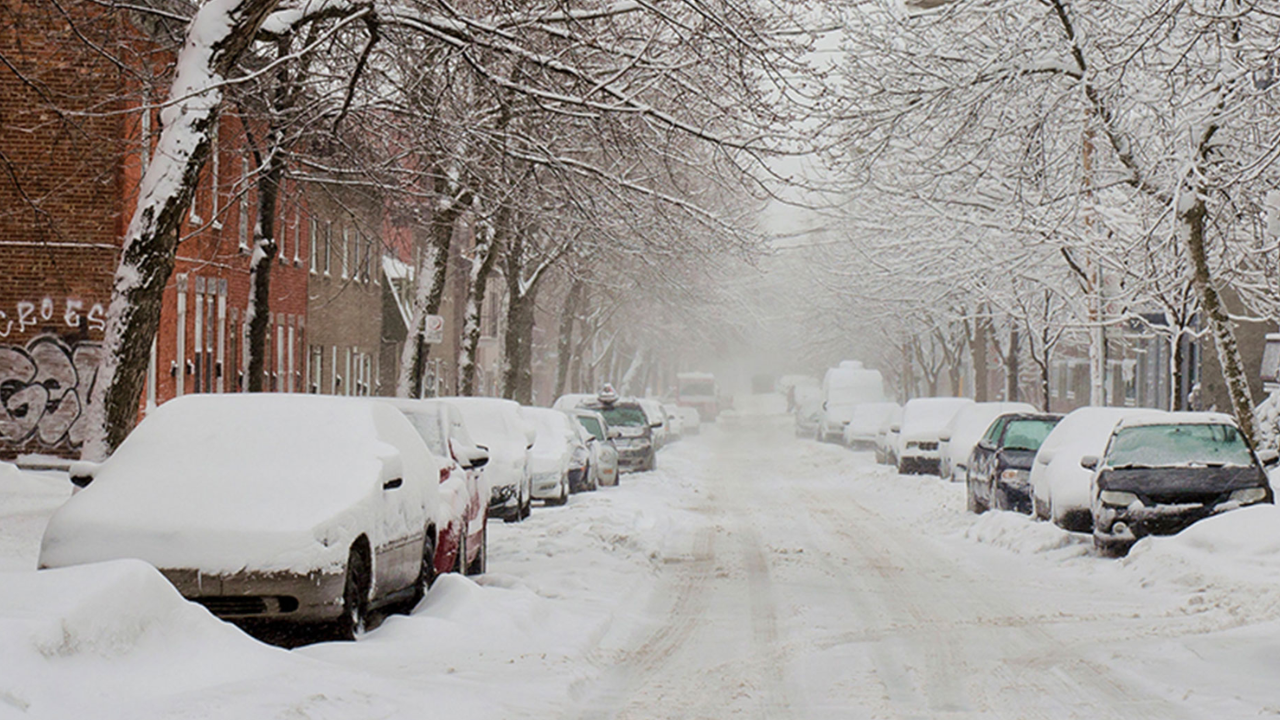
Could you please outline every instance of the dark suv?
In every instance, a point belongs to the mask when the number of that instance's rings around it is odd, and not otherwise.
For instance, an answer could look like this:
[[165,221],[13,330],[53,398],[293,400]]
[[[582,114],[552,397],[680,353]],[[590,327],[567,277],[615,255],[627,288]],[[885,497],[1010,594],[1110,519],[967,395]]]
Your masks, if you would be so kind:
[[617,430],[619,434],[613,441],[618,453],[618,470],[627,472],[653,470],[656,466],[656,448],[653,441],[653,426],[643,408],[637,400],[630,398],[621,398],[612,402],[603,402],[598,399],[581,404],[581,407],[601,413],[611,429]]
[[980,513],[988,509],[1012,510],[1028,514],[1032,511],[1030,472],[1037,450],[1062,417],[1061,415],[1022,413],[1009,413],[997,417],[971,453],[967,467],[967,506],[970,511]]

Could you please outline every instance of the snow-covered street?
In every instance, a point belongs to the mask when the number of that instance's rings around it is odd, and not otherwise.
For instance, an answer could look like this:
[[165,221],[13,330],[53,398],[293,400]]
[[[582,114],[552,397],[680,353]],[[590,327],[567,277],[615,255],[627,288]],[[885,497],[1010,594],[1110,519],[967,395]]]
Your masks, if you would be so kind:
[[625,476],[620,487],[575,496],[562,508],[538,508],[525,524],[492,524],[489,573],[477,579],[442,577],[412,616],[393,616],[354,643],[324,643],[287,651],[260,644],[178,596],[157,573],[134,561],[33,573],[41,524],[62,498],[57,477],[0,476],[0,718],[730,718],[1241,718],[1280,713],[1280,560],[1280,515],[1272,505],[1242,510],[1199,524],[1178,537],[1143,540],[1123,561],[1097,557],[1088,539],[1012,513],[965,514],[963,488],[928,476],[900,477],[862,453],[794,437],[788,416],[732,417],[662,451],[655,472]]

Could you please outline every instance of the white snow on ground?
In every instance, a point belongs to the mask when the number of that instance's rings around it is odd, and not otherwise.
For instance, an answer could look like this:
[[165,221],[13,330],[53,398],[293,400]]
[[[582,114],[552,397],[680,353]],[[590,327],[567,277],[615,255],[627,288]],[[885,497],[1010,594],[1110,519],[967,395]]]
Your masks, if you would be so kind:
[[262,645],[179,598],[150,567],[130,560],[35,574],[33,568],[41,525],[67,492],[54,478],[0,470],[0,718],[645,718],[806,718],[1252,718],[1280,711],[1280,510],[1254,507],[1204,521],[1176,537],[1144,539],[1124,560],[1099,557],[1089,539],[1013,513],[965,514],[963,486],[874,466],[869,454],[791,437],[790,419],[768,417],[771,401],[744,402],[720,424],[662,451],[656,472],[624,476],[620,487],[574,496],[566,508],[536,508],[530,521],[490,526],[490,573],[477,579],[443,576],[412,616],[393,616],[355,643],[324,643],[288,651]]

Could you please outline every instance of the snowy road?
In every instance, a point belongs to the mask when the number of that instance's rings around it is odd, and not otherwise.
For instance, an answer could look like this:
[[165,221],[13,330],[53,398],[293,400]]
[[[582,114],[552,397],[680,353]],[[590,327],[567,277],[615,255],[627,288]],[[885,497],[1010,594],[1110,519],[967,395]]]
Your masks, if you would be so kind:
[[[962,488],[928,477],[899,477],[861,454],[792,437],[785,417],[730,421],[663,451],[658,472],[625,477],[621,487],[574,497],[566,508],[539,508],[526,524],[493,526],[490,573],[477,581],[444,577],[411,617],[394,616],[356,643],[328,643],[287,651],[262,646],[156,586],[128,576],[139,587],[87,588],[84,606],[47,620],[14,600],[31,581],[33,519],[56,506],[56,495],[23,480],[21,495],[0,493],[0,520],[21,516],[21,532],[0,534],[6,572],[0,574],[0,643],[19,649],[0,663],[0,717],[570,718],[584,720],[659,718],[1241,718],[1280,713],[1280,564],[1280,523],[1274,507],[1240,512],[1267,542],[1233,548],[1222,531],[1140,544],[1125,562],[1095,557],[1086,539],[1004,512],[977,518],[964,514]],[[173,611],[147,624],[127,619],[139,592]],[[56,653],[41,638],[61,632]]]

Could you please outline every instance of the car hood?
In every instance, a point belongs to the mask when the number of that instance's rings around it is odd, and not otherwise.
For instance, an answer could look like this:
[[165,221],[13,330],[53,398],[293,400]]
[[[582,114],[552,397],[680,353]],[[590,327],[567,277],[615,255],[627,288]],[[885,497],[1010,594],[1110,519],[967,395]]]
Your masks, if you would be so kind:
[[1214,467],[1178,466],[1172,467],[1118,469],[1106,468],[1099,473],[1098,484],[1100,489],[1132,492],[1139,495],[1152,495],[1169,498],[1202,496],[1211,493],[1218,493],[1265,484],[1265,476],[1254,466],[1230,466]]

